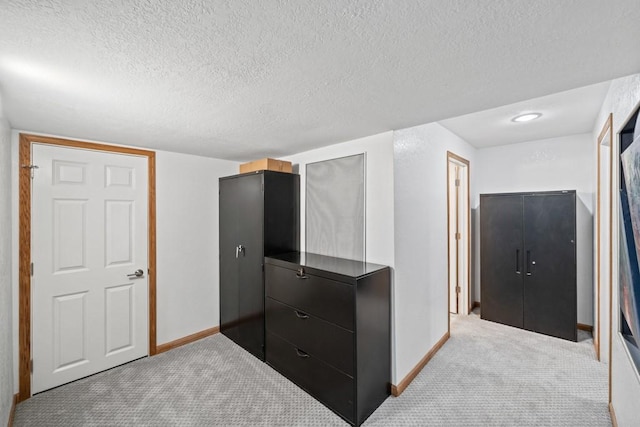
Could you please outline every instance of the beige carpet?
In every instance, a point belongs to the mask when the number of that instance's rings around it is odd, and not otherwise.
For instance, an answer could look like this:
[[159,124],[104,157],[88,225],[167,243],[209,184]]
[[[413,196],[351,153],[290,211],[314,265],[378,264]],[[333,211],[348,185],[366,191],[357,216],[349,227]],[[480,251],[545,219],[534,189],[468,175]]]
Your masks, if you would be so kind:
[[[591,338],[573,343],[481,320],[475,315],[458,317],[452,321],[452,337],[399,398],[391,397],[364,423],[368,426],[611,426],[607,407],[607,366],[596,361]],[[346,426],[341,419],[274,371],[245,352],[221,334],[200,341],[151,358],[143,359],[38,395],[18,405],[14,426],[112,426],[116,425],[219,426]]]

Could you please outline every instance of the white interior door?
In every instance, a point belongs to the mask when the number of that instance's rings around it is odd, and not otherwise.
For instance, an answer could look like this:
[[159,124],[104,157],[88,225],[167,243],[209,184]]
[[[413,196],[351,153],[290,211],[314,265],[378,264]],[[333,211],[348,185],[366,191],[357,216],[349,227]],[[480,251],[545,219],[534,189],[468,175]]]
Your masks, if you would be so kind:
[[458,199],[457,183],[458,165],[450,161],[448,167],[449,174],[448,178],[449,210],[448,218],[449,222],[449,243],[448,247],[449,253],[449,312],[455,314],[459,313],[458,306],[459,306],[458,279],[458,236]]
[[457,248],[459,297],[458,312],[462,314],[468,314],[469,302],[470,295],[468,295],[469,287],[469,248],[468,246],[470,233],[468,211],[469,213],[468,200],[468,168],[461,164],[457,168],[458,173],[457,177],[458,181],[457,205],[458,231],[459,231]]
[[449,204],[448,208],[449,232],[449,312],[457,314],[468,314],[469,300],[468,289],[469,249],[468,245],[469,239],[468,192],[468,170],[467,165],[453,160],[448,160],[448,184]]
[[[37,166],[32,182],[31,230],[33,271],[32,284],[32,356],[33,360],[32,393],[36,393],[130,361],[148,354],[148,202],[147,158],[143,157],[39,144],[32,144],[32,163]],[[131,276],[139,269],[139,276]]]

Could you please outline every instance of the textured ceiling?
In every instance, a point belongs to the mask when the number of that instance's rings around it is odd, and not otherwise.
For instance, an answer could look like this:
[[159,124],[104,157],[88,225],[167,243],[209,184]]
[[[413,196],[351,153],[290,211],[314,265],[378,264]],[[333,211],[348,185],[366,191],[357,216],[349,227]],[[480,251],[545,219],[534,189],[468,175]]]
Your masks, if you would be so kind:
[[32,1],[0,0],[0,86],[5,112],[13,128],[239,160],[285,155],[380,132],[444,119],[600,82],[640,71],[640,8],[637,0],[491,0],[351,1],[191,0],[50,0]]
[[[597,118],[611,82],[605,82],[584,87],[478,112],[465,115],[438,122],[463,139],[478,148],[531,141],[576,134],[593,132]],[[533,112],[542,113],[541,117],[532,121],[516,123],[510,120],[519,115]]]

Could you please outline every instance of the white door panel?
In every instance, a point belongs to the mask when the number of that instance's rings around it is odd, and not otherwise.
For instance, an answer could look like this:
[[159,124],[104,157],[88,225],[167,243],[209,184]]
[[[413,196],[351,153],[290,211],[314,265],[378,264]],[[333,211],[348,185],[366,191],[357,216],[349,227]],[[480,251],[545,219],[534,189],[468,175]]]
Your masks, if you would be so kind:
[[449,240],[448,244],[449,252],[449,312],[457,314],[468,314],[469,299],[468,290],[468,238],[469,234],[468,219],[468,165],[454,160],[448,160],[448,198],[449,202],[448,211],[448,218]]
[[458,296],[456,287],[458,286],[457,257],[456,251],[457,247],[456,243],[457,225],[456,227],[457,215],[457,195],[455,183],[457,166],[454,162],[449,162],[448,169],[449,173],[448,180],[448,192],[449,196],[448,217],[449,222],[448,226],[449,234],[448,238],[449,240],[448,248],[449,252],[449,309],[450,313],[458,314]]
[[[32,159],[37,166],[32,183],[32,260],[35,266],[32,281],[32,349],[33,365],[32,392],[36,393],[130,361],[148,354],[148,261],[147,158],[142,157],[38,144],[33,144]],[[128,277],[139,269],[144,272],[143,277]]]

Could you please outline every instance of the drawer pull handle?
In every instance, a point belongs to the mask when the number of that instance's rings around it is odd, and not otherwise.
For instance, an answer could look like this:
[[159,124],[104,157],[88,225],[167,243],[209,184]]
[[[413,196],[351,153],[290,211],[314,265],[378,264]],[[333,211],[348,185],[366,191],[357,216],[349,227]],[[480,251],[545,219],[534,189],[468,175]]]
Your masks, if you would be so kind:
[[298,269],[296,273],[296,277],[299,279],[308,279],[308,275],[307,277],[306,275],[303,268],[302,267]]
[[305,313],[301,312],[297,310],[295,310],[295,314],[298,318],[303,319],[308,319],[309,317],[309,315]]
[[303,351],[296,348],[296,352],[297,356],[301,357],[302,358],[308,358],[309,356],[309,354]]

